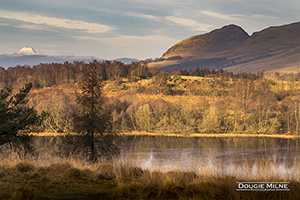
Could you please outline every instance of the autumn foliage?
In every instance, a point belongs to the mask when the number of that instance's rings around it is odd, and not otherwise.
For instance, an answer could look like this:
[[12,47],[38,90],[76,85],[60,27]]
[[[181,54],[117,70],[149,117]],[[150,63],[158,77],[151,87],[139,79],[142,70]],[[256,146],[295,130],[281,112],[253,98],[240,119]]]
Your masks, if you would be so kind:
[[287,75],[281,76],[277,73],[270,78],[262,72],[253,74],[249,73],[234,74],[221,69],[215,70],[204,69],[163,71],[159,68],[148,68],[145,63],[138,63],[124,64],[120,62],[96,61],[92,63],[77,62],[60,64],[55,63],[49,64],[41,64],[33,67],[25,66],[17,66],[0,72],[0,86],[11,84],[15,89],[27,82],[32,82],[34,89],[30,94],[30,105],[35,107],[39,111],[49,111],[49,117],[44,122],[43,127],[45,132],[72,132],[72,122],[70,113],[80,109],[75,102],[75,93],[78,89],[78,83],[82,80],[87,67],[92,64],[96,66],[104,83],[104,92],[108,98],[106,106],[112,113],[114,131],[139,131],[180,134],[201,133],[241,133],[262,134],[285,133],[298,134],[300,121],[300,75]]

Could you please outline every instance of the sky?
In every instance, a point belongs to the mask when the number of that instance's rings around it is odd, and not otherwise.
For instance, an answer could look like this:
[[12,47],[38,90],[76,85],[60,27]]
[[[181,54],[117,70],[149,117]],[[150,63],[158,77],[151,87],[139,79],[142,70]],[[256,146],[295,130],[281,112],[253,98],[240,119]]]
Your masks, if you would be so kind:
[[24,47],[31,47],[41,51],[48,55],[88,56],[101,59],[131,58],[144,59],[161,57],[166,50],[176,43],[192,36],[206,33],[229,24],[234,24],[240,26],[250,35],[271,26],[277,26],[300,21],[300,0],[294,0],[184,0],[66,0],[0,0],[0,54],[11,54]]

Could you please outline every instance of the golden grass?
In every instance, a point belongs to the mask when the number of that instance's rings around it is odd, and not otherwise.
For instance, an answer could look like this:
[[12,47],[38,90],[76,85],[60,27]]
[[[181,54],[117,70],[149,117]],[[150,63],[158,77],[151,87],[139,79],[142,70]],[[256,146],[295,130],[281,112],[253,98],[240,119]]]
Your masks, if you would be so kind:
[[102,178],[102,173],[100,174],[96,171],[92,171],[86,168],[81,168],[75,167],[68,162],[64,162],[52,163],[48,166],[36,165],[31,162],[17,162],[19,163],[0,164],[0,174],[1,178],[0,183],[0,199],[92,199],[96,199],[102,196],[106,196],[111,197],[112,185],[114,184],[112,180],[106,180]]
[[[64,160],[60,158],[53,158],[44,160],[32,161],[11,160],[6,158],[0,164],[0,199],[297,199],[300,195],[300,182],[292,180],[289,185],[290,192],[237,192],[237,182],[244,181],[266,181],[270,182],[287,181],[286,179],[280,178],[273,174],[269,175],[265,174],[259,177],[253,177],[243,178],[235,176],[226,175],[217,175],[207,169],[197,173],[190,171],[183,172],[179,170],[166,172],[153,171],[134,166],[130,162],[120,164],[118,160],[89,163],[81,160],[69,158]],[[261,163],[258,167],[264,172],[268,170],[268,163],[264,164]],[[244,172],[251,171],[250,165],[247,165]]]
[[[48,132],[42,132],[40,133],[31,133],[28,135],[33,136],[65,136],[66,134],[66,133],[62,133]],[[79,135],[76,133],[68,133],[70,135]]]
[[131,135],[136,136],[158,136],[183,137],[248,137],[267,138],[284,138],[288,139],[295,138],[300,137],[295,135],[279,134],[272,134],[274,135],[266,134],[243,134],[229,133],[211,134],[203,134],[197,133],[185,135],[183,134],[175,134],[161,133],[143,132],[137,131],[134,131],[130,132],[125,132],[121,133],[127,136]]
[[[19,159],[15,154],[0,154],[0,199],[82,199],[200,199],[297,199],[300,195],[300,166],[296,158],[293,162],[286,165],[268,158],[253,161],[253,160],[245,158],[237,164],[227,167],[216,161],[216,158],[209,154],[210,164],[205,158],[189,159],[187,157],[184,163],[178,161],[171,164],[169,169],[167,164],[140,165],[138,154],[135,160],[124,155],[120,158],[116,158],[110,161],[99,161],[92,163],[78,157],[61,157],[44,151],[36,157],[33,157],[26,161]],[[280,192],[276,191],[262,192],[237,192],[237,182],[244,182],[242,181],[255,182],[284,182],[289,181],[289,192]],[[213,136],[211,134],[201,134],[201,137]],[[213,134],[218,136],[221,134]]]
[[[279,138],[292,139],[299,138],[300,136],[297,136],[293,134],[290,135],[286,134],[242,134],[230,133],[210,134],[203,134],[197,133],[185,135],[186,134],[176,134],[162,133],[154,132],[136,131],[132,131],[130,132],[122,132],[121,135],[128,136],[161,136],[180,137],[243,137],[270,138]],[[30,135],[35,136],[64,136],[67,134],[63,133],[55,133],[47,132],[43,132],[41,133],[30,133]],[[72,135],[78,135],[75,133],[68,133]]]

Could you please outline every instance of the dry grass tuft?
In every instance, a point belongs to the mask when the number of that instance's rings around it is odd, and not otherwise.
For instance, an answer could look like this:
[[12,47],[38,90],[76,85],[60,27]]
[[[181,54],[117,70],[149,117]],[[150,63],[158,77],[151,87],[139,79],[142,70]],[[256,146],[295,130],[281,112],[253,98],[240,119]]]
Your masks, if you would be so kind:
[[[47,165],[41,165],[28,161],[20,161],[0,164],[0,199],[102,199],[187,199],[297,199],[300,195],[300,181],[291,181],[289,185],[291,192],[236,192],[237,186],[236,181],[246,181],[234,176],[227,176],[211,175],[208,173],[199,174],[191,171],[189,172],[176,171],[162,172],[147,170],[127,164],[121,164],[116,161],[106,161],[94,163],[86,163],[84,166],[82,161],[76,164],[79,167],[74,167],[75,159],[69,159],[73,162],[57,162],[51,163],[47,161]],[[286,181],[275,176],[270,177],[269,176],[246,180],[249,181]]]
[[[39,153],[38,157],[33,157],[26,161],[19,159],[15,154],[0,154],[0,200],[33,199],[152,199],[297,199],[300,195],[300,166],[296,157],[294,162],[283,164],[279,161],[274,161],[270,158],[264,158],[257,160],[245,159],[243,163],[233,164],[230,168],[226,168],[216,161],[216,159],[212,154],[210,159],[211,163],[208,164],[209,160],[200,158],[198,159],[187,159],[182,162],[175,162],[171,164],[170,168],[164,163],[160,164],[154,162],[153,166],[143,165],[134,162],[134,156],[128,154],[128,157],[106,161],[100,161],[93,163],[78,157],[69,157],[61,156],[47,152],[46,148],[38,147],[46,150]],[[237,183],[242,181],[271,182],[290,181],[289,187],[291,192],[237,192]],[[139,160],[138,154],[136,159]],[[205,144],[209,142],[208,139]]]
[[15,167],[17,171],[22,172],[30,172],[34,171],[35,168],[33,164],[28,162],[19,162],[21,163],[17,163]]

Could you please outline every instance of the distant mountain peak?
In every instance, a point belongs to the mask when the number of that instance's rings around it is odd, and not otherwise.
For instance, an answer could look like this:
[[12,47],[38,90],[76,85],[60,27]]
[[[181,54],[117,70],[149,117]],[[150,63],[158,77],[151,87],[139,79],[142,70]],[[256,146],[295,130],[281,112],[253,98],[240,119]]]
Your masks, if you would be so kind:
[[11,55],[13,55],[17,56],[30,55],[46,55],[46,54],[38,50],[34,49],[31,47],[24,47],[22,48],[16,52]]

